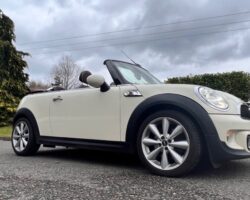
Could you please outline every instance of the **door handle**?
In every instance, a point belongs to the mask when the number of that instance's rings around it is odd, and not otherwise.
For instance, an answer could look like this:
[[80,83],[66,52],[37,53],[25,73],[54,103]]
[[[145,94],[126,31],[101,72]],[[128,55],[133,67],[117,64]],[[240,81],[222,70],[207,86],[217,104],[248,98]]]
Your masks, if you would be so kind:
[[129,90],[131,91],[124,92],[124,96],[127,97],[140,97],[143,95],[138,91],[140,90]]
[[61,96],[60,96],[53,98],[54,103],[55,102],[58,101],[62,101],[63,100]]

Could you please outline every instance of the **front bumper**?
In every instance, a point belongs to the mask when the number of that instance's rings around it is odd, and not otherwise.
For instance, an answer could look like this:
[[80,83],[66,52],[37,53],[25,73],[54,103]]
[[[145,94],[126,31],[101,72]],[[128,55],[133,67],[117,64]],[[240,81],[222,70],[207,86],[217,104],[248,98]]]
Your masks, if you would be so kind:
[[246,119],[244,119],[239,115],[225,115],[211,114],[210,117],[212,120],[217,131],[220,140],[226,144],[229,148],[237,150],[244,150],[248,152],[250,152],[248,144],[248,139],[250,136],[250,120]]
[[215,167],[222,163],[226,161],[232,160],[236,160],[250,158],[250,153],[244,150],[237,150],[229,148],[224,142],[218,142],[217,138],[212,136],[209,136],[209,142],[207,142],[207,143],[209,150],[209,152],[208,150],[210,160],[213,166],[215,166]]
[[209,152],[212,159],[212,164],[217,164],[227,160],[241,159],[246,158],[250,158],[249,140],[250,136],[250,119],[244,119],[239,115],[228,115],[214,114],[210,114],[210,117],[213,123],[215,130],[212,128],[213,131],[217,132],[217,134],[208,134],[206,135],[208,143]]

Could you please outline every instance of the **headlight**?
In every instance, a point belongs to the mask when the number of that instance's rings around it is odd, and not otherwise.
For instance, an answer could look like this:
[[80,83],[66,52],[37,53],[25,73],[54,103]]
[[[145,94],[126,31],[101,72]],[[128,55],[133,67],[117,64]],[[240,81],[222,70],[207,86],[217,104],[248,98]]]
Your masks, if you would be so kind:
[[216,108],[214,109],[224,110],[224,111],[228,109],[229,107],[229,105],[227,101],[215,90],[208,88],[204,87],[201,87],[197,88],[197,95],[200,99],[211,107]]

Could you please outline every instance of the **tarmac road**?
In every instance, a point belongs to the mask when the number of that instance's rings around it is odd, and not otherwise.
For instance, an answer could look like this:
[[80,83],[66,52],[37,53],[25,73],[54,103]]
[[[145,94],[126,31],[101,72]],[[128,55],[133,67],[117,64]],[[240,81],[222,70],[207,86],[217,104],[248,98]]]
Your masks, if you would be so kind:
[[34,199],[38,200],[53,199],[152,199],[244,199],[250,199],[250,160],[232,161],[218,169],[214,169],[208,168],[197,171],[183,178],[170,178],[162,177],[150,174],[140,163],[136,158],[130,155],[107,152],[103,152],[60,148],[58,149],[41,149],[37,155],[32,157],[18,157],[12,151],[10,143],[5,141],[0,141],[0,199],[16,199],[25,200]]

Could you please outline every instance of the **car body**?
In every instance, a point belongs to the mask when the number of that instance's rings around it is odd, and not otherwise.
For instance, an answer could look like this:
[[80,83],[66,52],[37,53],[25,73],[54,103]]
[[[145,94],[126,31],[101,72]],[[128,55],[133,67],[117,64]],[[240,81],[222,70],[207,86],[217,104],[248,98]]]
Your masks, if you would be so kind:
[[227,93],[200,86],[180,84],[164,84],[159,81],[139,65],[115,60],[106,60],[104,63],[107,67],[114,82],[110,87],[101,76],[83,72],[80,77],[83,83],[93,86],[70,90],[49,91],[25,96],[20,103],[13,121],[12,145],[15,152],[19,155],[28,155],[37,151],[40,144],[47,146],[68,146],[107,150],[115,150],[133,153],[137,152],[142,161],[152,172],[163,175],[172,176],[182,175],[194,169],[203,158],[208,158],[214,166],[228,160],[246,158],[250,157],[250,147],[249,143],[250,131],[250,116],[249,105],[236,97]]

